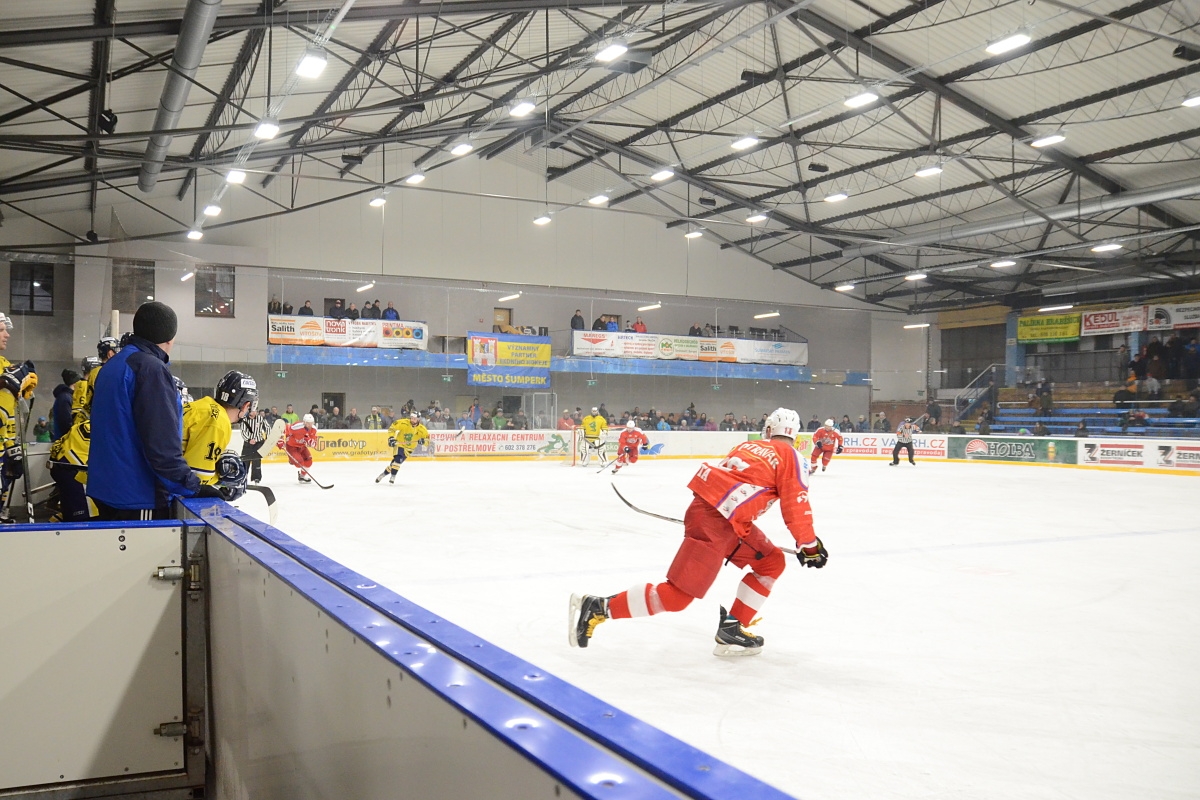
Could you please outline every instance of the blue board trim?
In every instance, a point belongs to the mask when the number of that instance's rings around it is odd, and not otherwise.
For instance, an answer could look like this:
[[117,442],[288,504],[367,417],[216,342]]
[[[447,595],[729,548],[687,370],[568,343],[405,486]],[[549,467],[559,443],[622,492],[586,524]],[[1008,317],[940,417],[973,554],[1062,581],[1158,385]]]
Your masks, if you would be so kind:
[[[371,624],[380,625],[379,615],[463,662],[560,722],[609,749],[683,794],[698,800],[783,800],[791,796],[665,733],[463,629],[288,536],[283,532],[227,505],[219,515],[215,504],[186,500],[183,504],[285,581],[336,616],[347,610],[336,602],[348,594],[370,607]],[[575,770],[560,778],[586,797],[612,797],[611,788],[601,793]],[[293,568],[297,564],[338,588],[324,588]],[[415,656],[379,650],[409,670]],[[350,630],[361,631],[364,618],[356,614],[345,623]],[[453,703],[461,698],[429,683]],[[547,754],[537,752],[539,762]]]

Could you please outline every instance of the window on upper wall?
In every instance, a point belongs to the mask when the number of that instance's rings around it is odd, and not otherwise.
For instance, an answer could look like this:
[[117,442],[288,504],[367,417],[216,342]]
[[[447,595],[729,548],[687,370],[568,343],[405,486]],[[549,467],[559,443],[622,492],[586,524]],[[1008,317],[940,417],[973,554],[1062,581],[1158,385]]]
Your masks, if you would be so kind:
[[234,318],[235,280],[235,268],[231,266],[205,265],[196,267],[194,279],[195,289],[195,316]]
[[150,261],[116,259],[112,264],[112,307],[122,313],[134,314],[140,305],[155,298],[155,263]]
[[13,314],[36,315],[53,315],[53,295],[54,265],[33,263],[12,263],[10,269],[10,298],[9,309]]

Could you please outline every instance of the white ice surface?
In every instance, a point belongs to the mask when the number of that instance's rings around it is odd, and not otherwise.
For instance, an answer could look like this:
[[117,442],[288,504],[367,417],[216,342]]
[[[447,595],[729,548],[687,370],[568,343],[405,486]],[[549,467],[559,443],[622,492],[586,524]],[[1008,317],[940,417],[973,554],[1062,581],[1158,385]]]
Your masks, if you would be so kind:
[[[403,466],[395,485],[372,483],[380,463],[318,463],[313,469],[333,490],[298,485],[292,468],[268,464],[264,474],[281,502],[278,527],[329,556],[502,647],[747,772],[805,800],[932,798],[1087,800],[1200,798],[1200,483],[1193,478],[1032,467],[927,462],[888,468],[883,462],[838,460],[813,482],[815,524],[831,555],[827,569],[806,571],[791,559],[755,629],[767,642],[759,658],[723,659],[711,655],[719,605],[731,603],[741,573],[726,566],[709,595],[681,613],[604,623],[588,649],[568,648],[565,619],[570,593],[610,594],[663,577],[681,537],[681,527],[635,514],[622,505],[596,470],[545,463],[413,461]],[[685,486],[698,461],[643,461],[616,476],[624,493],[642,507],[679,518],[691,497]],[[776,510],[759,523],[779,543],[790,543]],[[240,504],[262,515],[262,499],[250,495]]]

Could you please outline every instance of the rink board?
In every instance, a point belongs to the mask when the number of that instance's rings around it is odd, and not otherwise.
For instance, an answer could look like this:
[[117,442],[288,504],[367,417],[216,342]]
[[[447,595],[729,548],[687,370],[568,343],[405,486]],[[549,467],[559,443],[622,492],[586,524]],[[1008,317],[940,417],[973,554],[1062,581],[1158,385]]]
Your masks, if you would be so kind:
[[789,796],[660,731],[474,635],[236,509],[214,501],[185,501],[186,507],[209,527],[212,622],[212,681],[217,797],[493,798],[566,797],[693,798],[782,800]]

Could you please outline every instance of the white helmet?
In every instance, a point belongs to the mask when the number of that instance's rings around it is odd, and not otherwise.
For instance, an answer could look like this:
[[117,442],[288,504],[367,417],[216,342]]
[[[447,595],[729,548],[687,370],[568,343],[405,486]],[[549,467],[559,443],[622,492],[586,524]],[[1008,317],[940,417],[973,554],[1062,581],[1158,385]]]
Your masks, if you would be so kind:
[[630,419],[631,420],[628,420],[626,424],[626,428],[631,429],[632,429],[636,428],[636,424],[634,420]]
[[594,414],[598,413],[598,408],[596,407],[592,407],[591,412]]
[[834,420],[832,419],[826,419],[823,425],[827,428],[833,428],[834,426]]
[[315,420],[314,416],[310,413],[306,413],[303,417],[303,422],[307,424],[314,424]]
[[792,409],[778,408],[768,416],[764,426],[762,435],[767,439],[777,436],[785,436],[793,440],[801,429],[800,415]]

